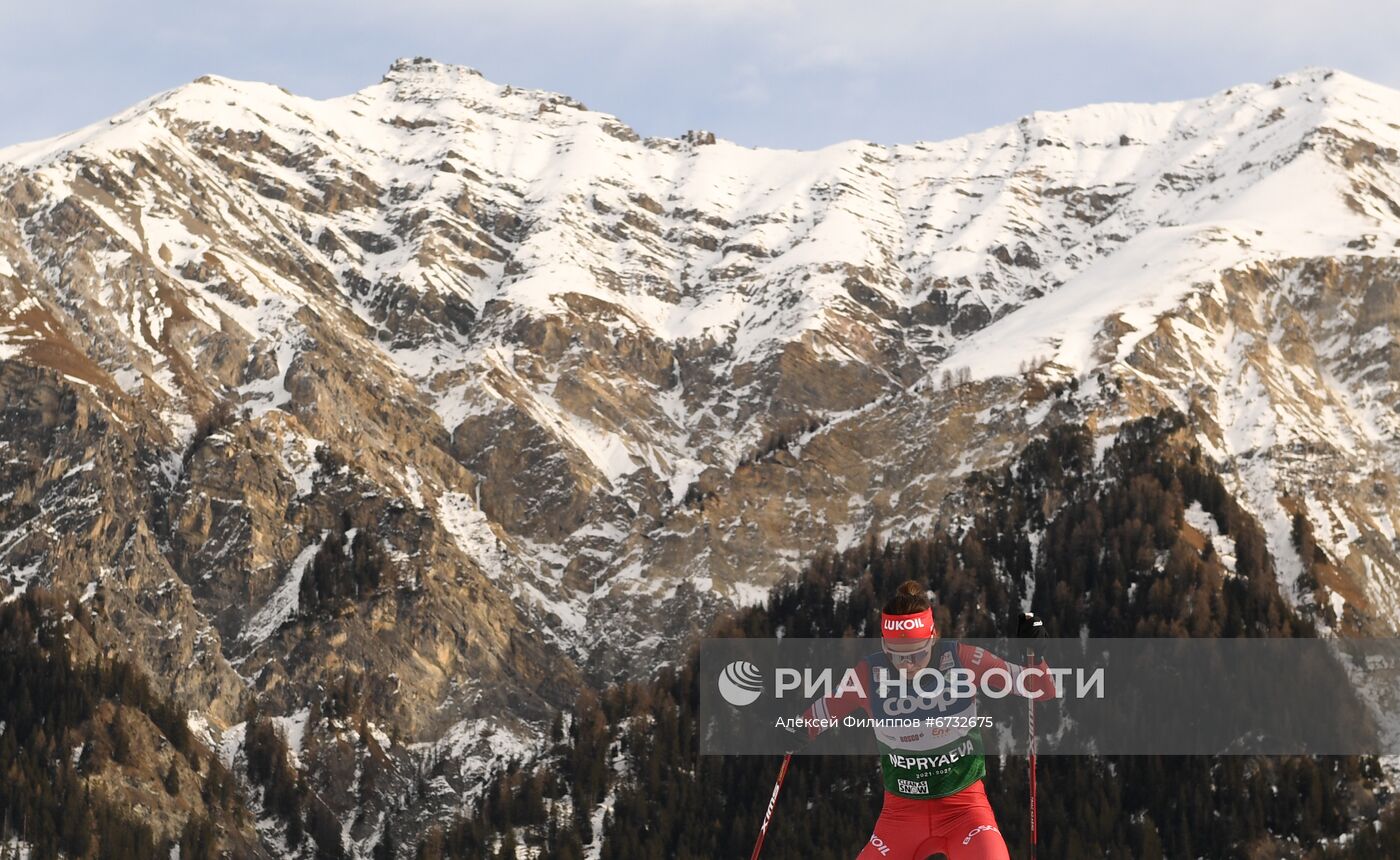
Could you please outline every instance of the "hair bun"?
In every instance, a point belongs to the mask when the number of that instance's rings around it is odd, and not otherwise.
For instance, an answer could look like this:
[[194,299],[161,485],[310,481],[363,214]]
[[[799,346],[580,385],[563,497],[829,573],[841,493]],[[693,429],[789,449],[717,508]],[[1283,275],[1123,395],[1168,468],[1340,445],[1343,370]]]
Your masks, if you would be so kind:
[[894,594],[886,604],[883,611],[888,614],[909,614],[921,612],[931,607],[926,586],[922,583],[912,579],[904,582],[898,586]]

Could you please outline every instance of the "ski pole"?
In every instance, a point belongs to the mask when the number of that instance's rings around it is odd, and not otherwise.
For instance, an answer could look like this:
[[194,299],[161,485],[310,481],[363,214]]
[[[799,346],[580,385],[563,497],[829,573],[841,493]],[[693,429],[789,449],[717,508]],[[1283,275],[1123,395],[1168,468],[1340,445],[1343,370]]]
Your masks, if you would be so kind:
[[[1028,756],[1029,818],[1030,834],[1030,860],[1035,860],[1038,839],[1037,790],[1037,737],[1035,715],[1035,698],[1027,698],[1029,743]],[[1022,613],[1018,623],[1018,638],[1029,639],[1039,638],[1043,630],[1043,622],[1031,613]],[[1023,661],[1028,668],[1037,665],[1036,653],[1028,642]]]
[[763,820],[750,860],[757,860],[773,814],[782,784],[785,778],[792,755],[791,753],[786,753],[784,758],[771,796]]
[[[1030,860],[1035,860],[1038,838],[1037,823],[1037,747],[1035,713],[1035,700],[1031,698],[1028,702],[1029,742],[1029,814],[1030,836]],[[1034,665],[1033,659],[1033,652],[1027,651],[1027,665]]]

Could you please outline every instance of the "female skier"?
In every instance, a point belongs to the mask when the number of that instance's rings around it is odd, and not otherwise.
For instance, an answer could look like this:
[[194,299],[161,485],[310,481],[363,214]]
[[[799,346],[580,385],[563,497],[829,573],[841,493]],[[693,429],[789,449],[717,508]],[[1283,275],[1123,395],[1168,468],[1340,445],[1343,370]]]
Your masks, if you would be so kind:
[[[931,665],[944,676],[956,669],[966,670],[976,686],[994,669],[1007,673],[988,683],[991,689],[1001,690],[1009,678],[1012,691],[1024,691],[1037,700],[1055,697],[1055,686],[1044,660],[1030,672],[981,648],[937,638],[931,606],[920,583],[907,580],[883,608],[881,619],[882,648],[856,665],[862,689],[816,700],[804,713],[809,740],[817,735],[828,718],[838,720],[861,708],[870,716],[880,750],[885,793],[881,814],[858,860],[922,860],[940,851],[950,860],[1010,860],[1006,844],[998,829],[984,789],[983,741],[978,726],[975,695],[959,698],[919,696],[918,689],[929,689],[932,684],[914,685],[915,674]],[[893,719],[903,727],[882,727],[880,721]],[[890,683],[902,678],[907,684]]]

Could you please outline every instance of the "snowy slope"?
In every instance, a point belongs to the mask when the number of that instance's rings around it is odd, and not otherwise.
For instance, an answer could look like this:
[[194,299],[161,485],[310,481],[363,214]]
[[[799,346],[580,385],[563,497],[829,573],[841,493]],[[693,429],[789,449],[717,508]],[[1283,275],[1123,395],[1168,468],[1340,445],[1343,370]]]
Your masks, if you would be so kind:
[[[275,86],[206,76],[69,135],[0,149],[0,499],[0,593],[49,583],[102,605],[108,638],[219,729],[237,725],[250,696],[331,761],[342,746],[305,720],[305,703],[322,691],[353,688],[374,725],[391,726],[400,776],[447,758],[429,803],[454,809],[497,754],[528,756],[585,682],[651,671],[725,605],[753,601],[820,550],[852,546],[868,532],[914,536],[949,520],[951,499],[969,472],[1006,463],[1034,436],[1061,422],[1087,423],[1105,447],[1123,421],[1172,408],[1266,530],[1284,590],[1341,633],[1393,633],[1400,625],[1400,94],[1339,72],[1313,69],[1191,101],[1045,112],[959,139],[886,147],[855,140],[809,152],[747,148],[701,135],[651,140],[565,96],[495,84],[469,69],[418,59],[396,61],[382,81],[341,99],[303,99]],[[358,576],[353,598],[304,604],[306,577],[338,563]],[[320,551],[364,537],[376,551],[378,583]],[[337,811],[368,802],[330,774],[351,760],[311,767]],[[1309,567],[1293,548],[1300,516],[1322,553]],[[382,814],[349,825],[351,842],[373,844]],[[1192,525],[1228,556],[1229,541],[1193,512]]]
[[[855,140],[809,152],[745,148],[719,139],[641,139],[620,120],[556,94],[494,84],[471,70],[419,59],[396,61],[381,82],[340,99],[304,99],[275,86],[207,76],[70,135],[0,149],[0,357],[59,371],[153,450],[142,478],[160,510],[152,540],[247,676],[310,685],[320,639],[297,621],[296,589],[320,535],[349,527],[378,535],[412,606],[390,612],[377,603],[336,623],[394,674],[425,743],[488,708],[487,679],[465,677],[458,653],[498,671],[513,658],[512,625],[540,632],[534,667],[564,658],[605,677],[667,652],[687,631],[657,619],[703,617],[795,570],[817,549],[850,545],[872,528],[909,535],[938,522],[943,498],[967,472],[1001,463],[1054,421],[1088,421],[1107,435],[1123,420],[1169,407],[1187,413],[1244,502],[1263,517],[1287,585],[1302,571],[1290,539],[1294,513],[1309,518],[1337,573],[1317,598],[1379,631],[1399,624],[1396,257],[1400,244],[1400,94],[1341,73],[1315,68],[1188,102],[1108,105],[1041,114],[954,140],[885,147]],[[0,565],[11,582],[45,558],[74,556],[64,536],[10,522]],[[229,418],[218,434],[199,434],[223,403]]]

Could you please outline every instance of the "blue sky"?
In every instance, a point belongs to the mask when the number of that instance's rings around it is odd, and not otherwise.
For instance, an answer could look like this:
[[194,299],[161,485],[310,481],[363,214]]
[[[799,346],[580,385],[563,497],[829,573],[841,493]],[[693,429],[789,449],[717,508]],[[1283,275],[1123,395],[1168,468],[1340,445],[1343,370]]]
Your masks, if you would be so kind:
[[1400,88],[1400,3],[1370,2],[1102,2],[970,0],[868,1],[726,0],[501,0],[491,3],[403,0],[393,3],[316,0],[237,0],[220,4],[142,0],[55,0],[46,4],[0,0],[0,29],[7,44],[0,61],[0,145],[49,136],[101,119],[142,98],[209,73],[276,83],[298,94],[326,98],[376,83],[394,57],[420,55],[475,67],[494,81],[564,92],[624,120],[644,135],[670,135],[701,127],[746,145],[813,147],[855,137],[889,143],[949,137],[1009,121],[1036,109],[1062,109],[1099,101],[1159,101],[1198,96],[1312,65],[1329,66]]

